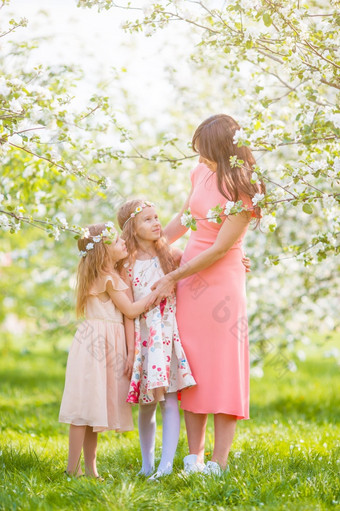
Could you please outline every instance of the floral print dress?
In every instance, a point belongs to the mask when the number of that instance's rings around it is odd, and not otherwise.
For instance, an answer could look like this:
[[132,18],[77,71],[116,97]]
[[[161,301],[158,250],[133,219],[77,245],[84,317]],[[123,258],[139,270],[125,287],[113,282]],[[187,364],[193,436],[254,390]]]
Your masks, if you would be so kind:
[[[176,299],[174,294],[162,301],[160,305],[135,319],[135,357],[133,370],[127,402],[147,404],[163,400],[165,392],[175,392],[184,388],[190,387],[196,384],[180,340],[176,320]],[[129,270],[129,275],[132,281],[134,299],[138,300],[150,293],[152,285],[164,275],[158,258],[154,257],[147,260],[136,260],[133,268]]]

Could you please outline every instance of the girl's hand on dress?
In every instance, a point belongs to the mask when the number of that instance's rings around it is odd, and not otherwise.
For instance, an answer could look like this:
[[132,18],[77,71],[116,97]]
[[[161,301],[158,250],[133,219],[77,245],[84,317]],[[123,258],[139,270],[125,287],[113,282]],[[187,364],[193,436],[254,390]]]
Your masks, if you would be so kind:
[[251,260],[247,257],[246,256],[242,258],[242,262],[246,269],[246,272],[251,272]]
[[129,379],[131,379],[133,368],[134,356],[133,352],[130,356],[128,353],[128,355],[125,366],[124,373]]
[[154,284],[151,289],[157,294],[157,298],[155,302],[155,305],[159,305],[161,301],[165,298],[169,296],[174,292],[175,288],[175,283],[172,278],[168,274],[163,277]]

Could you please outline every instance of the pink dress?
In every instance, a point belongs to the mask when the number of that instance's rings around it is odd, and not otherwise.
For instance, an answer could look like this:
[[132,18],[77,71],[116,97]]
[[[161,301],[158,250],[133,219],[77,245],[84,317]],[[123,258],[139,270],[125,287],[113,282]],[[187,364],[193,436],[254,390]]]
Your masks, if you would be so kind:
[[[240,419],[249,419],[249,371],[248,332],[245,283],[246,271],[241,259],[243,255],[242,240],[247,229],[246,227],[241,236],[222,258],[204,270],[178,282],[177,289],[177,319],[180,336],[197,385],[182,391],[182,409],[196,413],[221,413],[233,415]],[[191,173],[193,191],[190,201],[191,214],[197,218],[207,218],[207,211],[218,204],[224,206],[227,201],[217,189],[217,175],[204,164],[199,164]],[[181,266],[208,248],[215,242],[221,224],[200,220],[197,224],[197,231],[192,231],[181,261]]]
[[68,357],[64,391],[60,410],[59,421],[80,426],[87,425],[93,427],[93,431],[99,432],[107,430],[128,431],[133,429],[133,425],[131,405],[126,402],[129,386],[129,380],[124,372],[127,354],[123,316],[110,299],[104,302],[99,299],[98,295],[105,291],[107,280],[111,281],[114,289],[122,291],[129,288],[116,273],[98,278],[90,291],[86,304],[86,318],[79,326],[72,343]]

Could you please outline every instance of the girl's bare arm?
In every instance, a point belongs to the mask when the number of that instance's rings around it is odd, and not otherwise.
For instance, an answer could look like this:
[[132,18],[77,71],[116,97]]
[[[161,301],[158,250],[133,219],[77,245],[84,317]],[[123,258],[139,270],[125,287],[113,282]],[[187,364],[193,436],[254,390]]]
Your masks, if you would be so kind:
[[132,302],[124,291],[120,291],[114,290],[111,281],[108,281],[106,285],[106,291],[117,308],[126,316],[131,319],[133,319],[137,317],[144,312],[148,310],[152,303],[155,301],[156,293],[152,292],[145,297],[135,302]]
[[[129,318],[124,315],[124,322],[125,334],[127,350],[127,359],[124,372],[130,380],[132,374],[134,359],[134,354],[135,346],[134,348],[135,340],[135,333],[134,320]],[[132,291],[130,285],[126,293],[131,302],[133,301],[133,296]]]

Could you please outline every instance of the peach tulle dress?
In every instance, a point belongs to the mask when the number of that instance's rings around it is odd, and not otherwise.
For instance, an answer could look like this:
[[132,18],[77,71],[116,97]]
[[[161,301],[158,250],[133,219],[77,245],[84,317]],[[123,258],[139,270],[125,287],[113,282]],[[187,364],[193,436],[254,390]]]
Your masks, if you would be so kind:
[[128,431],[133,429],[133,425],[131,405],[126,402],[129,386],[129,380],[124,372],[127,354],[123,316],[110,299],[103,303],[99,298],[98,294],[105,292],[106,284],[110,279],[115,290],[124,290],[129,288],[117,274],[107,274],[97,279],[91,289],[87,299],[85,319],[78,328],[72,343],[68,357],[65,381],[65,386],[60,410],[59,421],[76,425],[85,425],[92,426],[94,431],[98,432],[107,430]]
[[[209,267],[177,283],[177,319],[180,336],[197,385],[182,391],[182,409],[196,413],[221,413],[233,415],[240,419],[249,419],[249,372],[248,331],[245,282],[246,272],[241,260],[243,256],[242,241],[247,229],[246,227],[241,236],[223,257]],[[219,204],[223,207],[227,201],[217,189],[217,175],[204,164],[199,164],[191,173],[193,191],[189,204],[193,217],[206,219],[208,210]],[[215,241],[222,224],[213,223],[201,219],[197,224],[197,231],[192,231],[187,245],[182,257],[181,265],[186,263],[212,245]],[[252,206],[251,202],[247,201],[248,205]],[[228,221],[225,217],[222,222]]]

